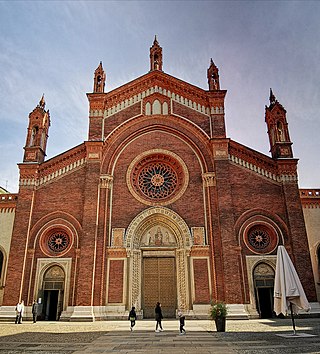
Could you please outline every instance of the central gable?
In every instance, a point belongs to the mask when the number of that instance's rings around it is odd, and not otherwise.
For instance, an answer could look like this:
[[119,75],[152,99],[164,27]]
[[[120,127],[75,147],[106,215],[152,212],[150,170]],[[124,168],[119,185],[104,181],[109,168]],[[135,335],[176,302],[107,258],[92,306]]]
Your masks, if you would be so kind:
[[127,83],[107,93],[104,92],[106,76],[101,63],[95,72],[93,93],[87,93],[90,107],[89,112],[89,141],[105,141],[110,134],[121,125],[140,116],[151,116],[178,117],[186,120],[202,131],[209,138],[225,138],[224,107],[224,100],[227,90],[220,90],[218,70],[212,60],[207,73],[209,90],[205,90],[170,75],[162,71],[162,50],[156,38],[150,50],[150,71],[146,74]]

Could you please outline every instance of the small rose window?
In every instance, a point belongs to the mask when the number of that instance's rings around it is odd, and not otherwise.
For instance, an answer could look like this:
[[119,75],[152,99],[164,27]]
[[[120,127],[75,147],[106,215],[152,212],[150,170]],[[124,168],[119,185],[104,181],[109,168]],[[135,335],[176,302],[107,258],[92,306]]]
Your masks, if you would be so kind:
[[63,251],[66,250],[70,242],[68,234],[62,231],[57,231],[59,232],[55,232],[48,237],[48,246],[51,251],[58,253]]
[[58,230],[54,229],[56,230],[50,230],[43,235],[41,239],[40,246],[41,250],[47,255],[53,257],[51,256],[55,256],[58,257],[63,255],[68,252],[72,245],[72,240],[68,233],[64,230]]
[[252,252],[261,254],[262,253],[271,253],[276,247],[278,243],[278,237],[274,229],[266,225],[256,225],[252,226],[244,236],[244,240],[246,245]]

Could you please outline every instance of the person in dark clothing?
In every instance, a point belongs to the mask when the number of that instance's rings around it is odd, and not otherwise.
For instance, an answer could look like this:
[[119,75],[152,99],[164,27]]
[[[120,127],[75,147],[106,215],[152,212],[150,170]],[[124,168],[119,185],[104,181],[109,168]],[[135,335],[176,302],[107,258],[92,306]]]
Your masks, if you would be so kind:
[[38,311],[38,302],[37,304],[36,300],[34,300],[32,307],[33,323],[36,323],[37,319]]
[[185,322],[185,316],[181,313],[183,312],[179,311],[178,314],[180,326],[180,334],[183,335],[181,334],[186,334],[186,332],[184,328]]
[[[163,331],[162,325],[161,322],[163,318],[161,306],[160,302],[157,302],[155,309],[155,313],[156,327],[155,332]],[[160,327],[160,330],[158,330],[158,327]]]
[[130,330],[133,331],[133,327],[135,326],[135,323],[137,316],[136,317],[135,307],[133,306],[129,313],[128,321],[129,319],[131,324],[130,326]]

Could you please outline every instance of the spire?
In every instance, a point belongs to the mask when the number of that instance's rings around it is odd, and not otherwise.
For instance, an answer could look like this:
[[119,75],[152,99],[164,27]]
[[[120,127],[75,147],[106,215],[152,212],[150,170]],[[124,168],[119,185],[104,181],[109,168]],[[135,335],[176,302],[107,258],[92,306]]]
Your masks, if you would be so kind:
[[270,95],[269,97],[270,105],[265,107],[265,119],[267,126],[270,145],[270,150],[273,158],[277,159],[282,158],[293,158],[292,144],[289,133],[288,124],[286,117],[286,111],[282,105],[277,101],[272,89],[270,89]]
[[154,40],[153,45],[159,45],[158,40],[157,42],[157,37],[156,34]]
[[104,92],[106,77],[106,75],[104,71],[102,66],[102,62],[100,60],[100,63],[96,70],[95,69],[94,78],[94,85],[93,92],[96,93],[102,93]]
[[210,91],[220,90],[219,75],[219,71],[217,67],[214,63],[211,57],[210,64],[210,65],[207,71],[207,76],[208,80],[209,90]]
[[27,133],[26,142],[24,149],[25,151],[24,155],[23,162],[28,162],[41,163],[45,160],[48,134],[50,123],[50,115],[49,110],[45,111],[45,103],[44,94],[43,94],[39,103],[33,111],[29,115],[29,121]]
[[43,94],[40,100],[38,105],[40,108],[45,109],[45,103],[44,94]]
[[157,40],[157,36],[155,35],[154,41],[152,46],[150,49],[150,71],[158,70],[162,71],[162,49],[159,44]]
[[270,105],[275,104],[276,102],[276,98],[274,94],[273,93],[272,88],[270,88],[270,98],[269,96]]

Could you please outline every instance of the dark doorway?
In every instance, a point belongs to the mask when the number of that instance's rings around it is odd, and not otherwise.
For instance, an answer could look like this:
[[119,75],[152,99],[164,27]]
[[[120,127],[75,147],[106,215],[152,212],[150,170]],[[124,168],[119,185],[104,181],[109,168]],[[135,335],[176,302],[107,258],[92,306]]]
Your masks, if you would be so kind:
[[253,272],[255,292],[257,313],[258,311],[260,318],[271,318],[274,316],[273,309],[274,299],[273,301],[274,285],[274,271],[272,267],[268,264],[261,262],[255,267]]
[[60,319],[61,312],[63,311],[64,285],[64,279],[65,275],[63,269],[55,264],[47,270],[44,275],[43,283],[42,288],[38,293],[39,305],[39,309],[40,319],[45,320],[52,321],[56,321]]
[[45,290],[44,293],[44,299],[42,316],[45,320],[52,321],[56,321],[58,318],[58,308],[59,290]]
[[269,288],[261,287],[259,289],[258,287],[259,308],[260,318],[272,318],[273,316],[273,288]]

